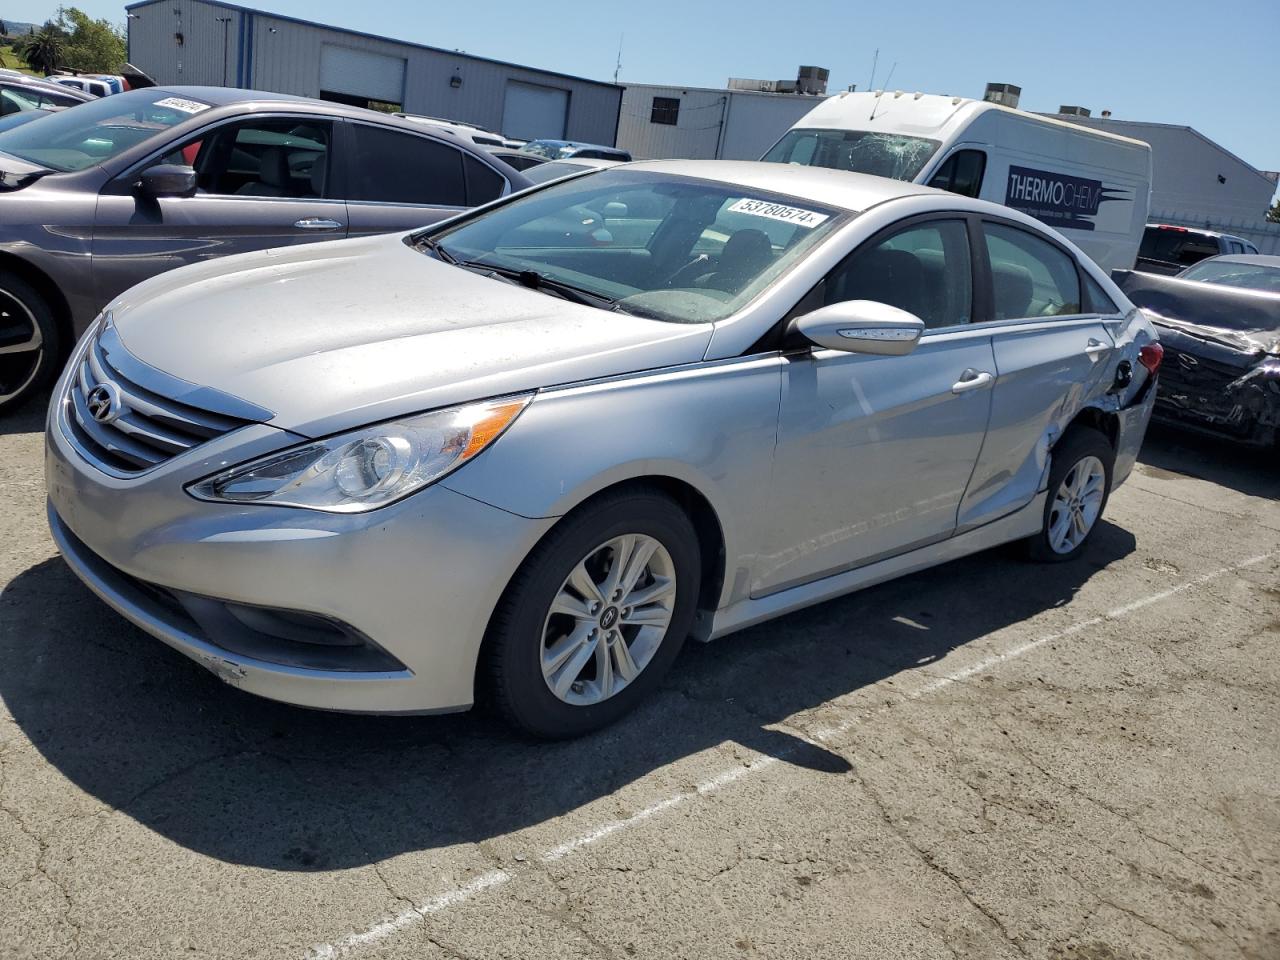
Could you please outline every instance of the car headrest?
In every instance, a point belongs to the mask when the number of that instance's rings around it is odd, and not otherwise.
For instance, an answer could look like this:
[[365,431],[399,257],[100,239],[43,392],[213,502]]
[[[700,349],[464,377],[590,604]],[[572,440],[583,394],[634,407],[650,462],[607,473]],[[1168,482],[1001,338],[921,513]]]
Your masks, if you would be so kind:
[[1034,290],[1031,272],[1020,265],[1004,261],[993,260],[991,264],[995,314],[997,319],[1019,319],[1028,317]]
[[290,185],[290,172],[288,155],[285,149],[280,147],[268,147],[263,152],[260,159],[259,179],[262,183],[276,187],[285,187]]

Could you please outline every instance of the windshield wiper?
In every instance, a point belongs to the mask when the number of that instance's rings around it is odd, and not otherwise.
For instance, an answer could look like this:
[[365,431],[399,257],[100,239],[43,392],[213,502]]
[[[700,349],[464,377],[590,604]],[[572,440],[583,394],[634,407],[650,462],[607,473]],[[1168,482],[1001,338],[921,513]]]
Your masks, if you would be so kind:
[[412,238],[411,242],[414,247],[418,249],[427,249],[439,259],[444,262],[450,264],[458,264],[457,259],[441,246],[439,242],[425,235],[419,235]]
[[615,299],[588,291],[560,280],[548,277],[536,271],[496,265],[482,260],[453,261],[459,266],[512,281],[535,290],[544,290],[575,303],[607,310],[622,310]]

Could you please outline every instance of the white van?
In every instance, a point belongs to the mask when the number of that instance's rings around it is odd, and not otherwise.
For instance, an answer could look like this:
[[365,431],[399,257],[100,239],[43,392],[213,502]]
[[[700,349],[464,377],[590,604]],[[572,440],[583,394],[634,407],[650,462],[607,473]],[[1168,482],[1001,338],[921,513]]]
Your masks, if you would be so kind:
[[982,101],[946,96],[879,91],[872,93],[842,93],[825,100],[798,121],[762,159],[850,170],[934,186],[1016,208],[1059,230],[1107,271],[1133,268],[1147,221],[1151,180],[1151,150],[1147,143]]

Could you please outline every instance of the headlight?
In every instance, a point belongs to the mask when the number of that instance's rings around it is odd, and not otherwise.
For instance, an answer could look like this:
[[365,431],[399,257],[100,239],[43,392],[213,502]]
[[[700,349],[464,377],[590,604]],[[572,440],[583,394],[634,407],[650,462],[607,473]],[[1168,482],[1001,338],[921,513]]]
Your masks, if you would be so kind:
[[255,503],[349,513],[369,511],[394,502],[434,482],[477,455],[506,430],[531,399],[532,394],[459,406],[368,427],[323,440],[312,442],[235,467],[187,487],[196,498],[222,502]]

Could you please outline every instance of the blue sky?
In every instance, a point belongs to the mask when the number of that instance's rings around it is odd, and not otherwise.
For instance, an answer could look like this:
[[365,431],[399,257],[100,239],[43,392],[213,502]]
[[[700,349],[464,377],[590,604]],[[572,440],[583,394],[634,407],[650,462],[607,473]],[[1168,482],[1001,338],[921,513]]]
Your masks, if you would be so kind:
[[[1280,79],[1280,0],[1234,0],[1207,5],[1203,0],[969,0],[925,0],[875,4],[844,0],[697,2],[693,0],[645,0],[634,4],[545,0],[462,2],[387,0],[359,4],[344,0],[265,0],[243,4],[270,11],[600,79],[612,78],[620,35],[625,35],[620,79],[720,87],[729,76],[790,78],[800,63],[830,67],[832,91],[854,83],[866,90],[876,48],[880,51],[876,83],[902,89],[979,97],[987,80],[1022,85],[1024,109],[1051,110],[1064,103],[1112,110],[1115,117],[1191,125],[1262,170],[1280,170],[1280,110],[1274,93]],[[50,16],[57,3],[4,0],[0,16],[39,22]],[[92,15],[123,22],[123,5],[109,0],[81,0],[76,4]]]

